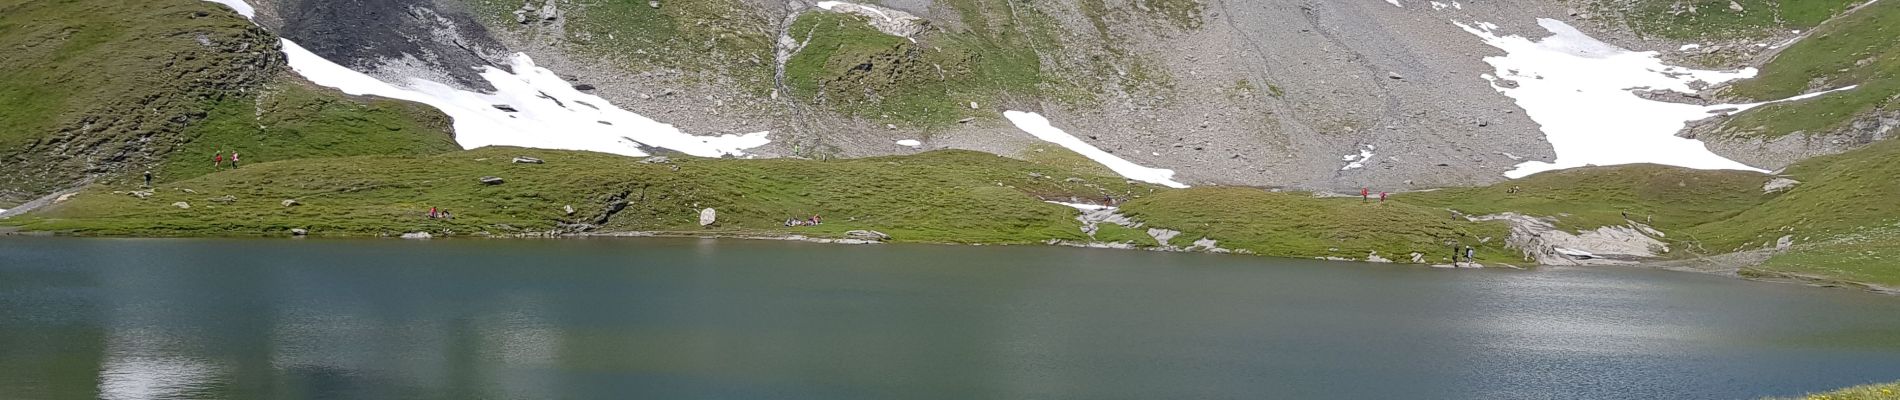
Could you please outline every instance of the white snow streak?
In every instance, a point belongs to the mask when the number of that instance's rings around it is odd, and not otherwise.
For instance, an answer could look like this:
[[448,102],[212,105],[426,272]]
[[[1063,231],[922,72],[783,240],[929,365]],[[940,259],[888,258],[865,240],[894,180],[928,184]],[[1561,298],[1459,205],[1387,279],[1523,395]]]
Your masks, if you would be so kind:
[[1044,201],[1047,203],[1062,205],[1071,207],[1085,212],[1090,211],[1094,211],[1108,209],[1114,209],[1115,207],[1091,204],[1061,202],[1055,201]]
[[1679,47],[1679,51],[1685,51],[1697,49],[1701,47],[1701,45],[1692,43],[1690,44],[1685,44]]
[[[456,142],[466,149],[497,145],[601,152],[630,156],[647,156],[640,146],[665,148],[700,157],[743,156],[743,151],[770,143],[767,131],[740,135],[698,136],[619,108],[599,97],[582,93],[550,70],[536,66],[531,58],[518,52],[510,61],[514,73],[487,66],[481,76],[497,90],[492,94],[467,91],[419,78],[393,85],[327,60],[287,39],[280,39],[290,67],[309,81],[354,95],[370,95],[417,102],[435,107],[453,118]],[[213,0],[245,13],[250,8],[240,0]],[[505,106],[516,111],[505,111],[496,106]]]
[[1044,117],[1036,113],[1016,111],[1007,111],[1003,114],[1018,128],[1042,140],[1053,143],[1080,154],[1107,167],[1111,170],[1127,178],[1177,188],[1185,188],[1189,186],[1172,180],[1174,174],[1173,170],[1152,168],[1141,166],[1101,150],[1055,127]]
[[846,5],[859,8],[869,12],[874,13],[881,17],[887,21],[895,21],[895,19],[882,11],[878,9],[852,3],[836,1],[821,1],[816,4],[817,7],[829,11],[835,11],[834,8],[840,5]]
[[1398,7],[1403,8],[1403,5],[1397,0],[1386,0],[1386,2]]
[[[1700,169],[1728,169],[1767,172],[1714,154],[1698,141],[1674,136],[1687,122],[1707,118],[1717,112],[1742,110],[1770,103],[1702,106],[1648,100],[1637,96],[1631,89],[1661,89],[1694,94],[1690,82],[1699,81],[1712,84],[1753,77],[1758,72],[1752,68],[1739,71],[1706,71],[1663,65],[1656,52],[1633,52],[1593,39],[1561,21],[1540,18],[1539,23],[1553,35],[1535,41],[1518,36],[1505,36],[1494,33],[1495,25],[1479,22],[1476,27],[1460,23],[1455,24],[1508,54],[1500,57],[1486,57],[1485,61],[1495,67],[1497,76],[1483,75],[1499,91],[1514,99],[1542,129],[1557,155],[1556,162],[1527,161],[1505,174],[1509,178],[1519,178],[1540,172],[1591,165],[1653,163]],[[1516,81],[1515,89],[1498,84],[1501,79]],[[1818,93],[1781,101],[1796,100],[1823,94]]]
[[1447,4],[1442,2],[1436,1],[1431,1],[1430,4],[1433,10],[1441,10],[1451,7]]
[[913,147],[919,147],[923,144],[917,140],[906,139],[896,141],[895,143],[902,146]]
[[254,8],[242,0],[205,0],[212,2],[222,4],[232,9],[241,15],[247,18],[255,18],[255,12]]

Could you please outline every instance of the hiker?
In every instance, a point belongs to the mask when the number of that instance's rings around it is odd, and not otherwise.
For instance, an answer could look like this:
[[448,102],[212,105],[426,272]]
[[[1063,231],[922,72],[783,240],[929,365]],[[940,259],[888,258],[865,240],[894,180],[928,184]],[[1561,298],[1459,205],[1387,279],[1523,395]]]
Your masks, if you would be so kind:
[[1386,201],[1388,196],[1388,192],[1381,192],[1380,195],[1380,200],[1382,203]]
[[1621,211],[1622,218],[1629,222],[1630,219],[1629,214],[1625,211]]
[[446,220],[452,220],[453,217],[451,213],[445,210],[442,210],[440,214],[441,219]]
[[1369,202],[1369,187],[1365,188],[1362,188],[1362,203],[1365,202]]
[[435,207],[431,207],[428,213],[428,218],[433,219],[437,219],[439,216],[439,210]]
[[231,155],[231,162],[234,169],[238,168],[239,164],[239,156],[238,152],[234,151]]
[[1475,262],[1474,255],[1474,248],[1470,246],[1465,246],[1465,258],[1467,262]]
[[1451,243],[1451,247],[1453,251],[1453,256],[1451,260],[1454,264],[1458,263],[1459,257],[1459,245],[1455,243]]
[[153,175],[151,171],[147,170],[143,172],[144,183],[143,187],[148,188],[152,187],[152,183]]
[[214,155],[214,169],[221,169],[223,162],[223,155],[220,151]]

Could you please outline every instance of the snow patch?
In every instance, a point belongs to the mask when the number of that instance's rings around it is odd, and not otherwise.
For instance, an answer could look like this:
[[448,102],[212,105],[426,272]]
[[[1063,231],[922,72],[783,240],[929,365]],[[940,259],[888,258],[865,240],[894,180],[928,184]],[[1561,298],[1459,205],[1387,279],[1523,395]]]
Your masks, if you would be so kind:
[[1387,2],[1397,7],[1403,8],[1403,5],[1397,0],[1384,0]]
[[1377,146],[1365,144],[1358,154],[1351,154],[1342,156],[1342,161],[1348,162],[1345,166],[1341,168],[1341,171],[1356,169],[1364,167],[1364,163],[1370,161],[1373,157]]
[[917,140],[905,139],[907,140],[899,140],[894,143],[899,145],[913,148],[922,146],[921,142]]
[[1692,43],[1690,44],[1685,44],[1679,47],[1679,51],[1685,51],[1697,49],[1701,47],[1701,45]]
[[[518,53],[509,60],[514,73],[487,66],[481,76],[497,89],[494,94],[467,91],[416,77],[400,84],[382,81],[322,58],[289,39],[280,39],[289,66],[308,81],[353,95],[371,95],[427,104],[440,110],[452,118],[456,141],[465,149],[497,145],[601,152],[630,156],[647,156],[642,147],[661,147],[700,157],[743,156],[745,150],[769,144],[768,131],[741,135],[697,136],[617,107],[600,97],[582,93],[550,70],[538,67],[526,54]],[[242,0],[208,0],[229,6],[248,17],[252,15],[251,7]]]
[[1074,208],[1083,211],[1113,210],[1115,207],[1091,204],[1079,203],[1073,203],[1054,201],[1045,201],[1046,203],[1062,205]]
[[[1454,22],[1459,27],[1481,38],[1485,43],[1505,51],[1507,55],[1483,59],[1496,68],[1495,75],[1480,75],[1500,92],[1514,99],[1541,128],[1556,154],[1556,162],[1526,161],[1504,175],[1510,178],[1519,178],[1540,172],[1592,165],[1652,163],[1699,169],[1762,170],[1713,154],[1699,141],[1674,136],[1687,122],[1708,118],[1719,112],[1733,112],[1771,103],[1703,106],[1647,100],[1636,95],[1632,89],[1661,89],[1694,94],[1693,81],[1709,85],[1754,77],[1758,72],[1752,68],[1736,71],[1707,71],[1664,65],[1656,52],[1633,52],[1592,38],[1560,20],[1540,19],[1539,24],[1553,35],[1539,40],[1496,34],[1496,25],[1482,22],[1471,25]],[[1819,96],[1825,92],[1780,101]],[[1500,83],[1508,79],[1516,85]]]
[[1094,147],[1052,125],[1049,120],[1037,113],[1016,111],[1007,111],[1003,114],[1019,129],[1039,139],[1058,145],[1082,155],[1107,167],[1111,170],[1127,178],[1177,188],[1185,188],[1189,186],[1172,180],[1174,174],[1173,170],[1152,168],[1138,165]]
[[1443,2],[1435,1],[1431,1],[1430,4],[1432,9],[1436,11],[1437,10],[1442,10],[1450,7],[1451,6]]
[[232,9],[239,14],[247,18],[255,18],[255,12],[254,8],[242,0],[205,0],[212,2],[222,4]]

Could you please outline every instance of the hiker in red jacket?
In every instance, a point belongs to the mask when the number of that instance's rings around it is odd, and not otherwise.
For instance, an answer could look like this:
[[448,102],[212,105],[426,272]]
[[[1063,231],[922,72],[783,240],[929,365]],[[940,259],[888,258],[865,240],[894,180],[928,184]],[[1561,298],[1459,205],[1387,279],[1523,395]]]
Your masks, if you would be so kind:
[[1388,192],[1381,192],[1380,194],[1380,198],[1382,203],[1385,202],[1388,196]]
[[1362,188],[1362,202],[1369,202],[1369,188]]

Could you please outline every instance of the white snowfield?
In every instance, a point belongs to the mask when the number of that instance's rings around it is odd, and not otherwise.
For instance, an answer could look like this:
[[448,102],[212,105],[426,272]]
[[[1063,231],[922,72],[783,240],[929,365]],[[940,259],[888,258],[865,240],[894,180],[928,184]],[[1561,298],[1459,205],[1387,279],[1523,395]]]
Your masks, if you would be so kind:
[[922,146],[922,142],[916,140],[907,139],[903,140],[894,141],[897,145],[909,147],[913,147],[913,148]]
[[[1702,106],[1648,100],[1637,96],[1632,90],[1659,89],[1695,94],[1689,83],[1699,81],[1710,85],[1756,76],[1754,68],[1737,71],[1707,71],[1664,65],[1656,52],[1634,52],[1594,39],[1559,20],[1541,18],[1538,23],[1553,35],[1539,40],[1495,34],[1496,25],[1484,23],[1471,24],[1453,23],[1508,54],[1483,59],[1494,67],[1496,75],[1483,74],[1495,89],[1514,99],[1541,128],[1556,153],[1556,162],[1529,161],[1504,174],[1514,179],[1540,172],[1593,165],[1652,163],[1699,169],[1762,170],[1713,154],[1699,141],[1674,136],[1688,122],[1707,118],[1722,112],[1737,112],[1766,104],[1810,98],[1827,92],[1764,103]],[[1515,88],[1500,84],[1501,79],[1516,82]]]
[[1174,174],[1173,170],[1144,167],[1128,161],[1092,146],[1058,128],[1052,126],[1049,120],[1037,113],[1016,111],[1005,111],[1004,116],[1020,129],[1039,139],[1056,144],[1082,155],[1107,167],[1111,170],[1129,179],[1177,188],[1185,188],[1189,186],[1172,180]]
[[[647,156],[642,146],[664,148],[699,157],[744,156],[744,150],[769,144],[768,131],[739,135],[697,136],[620,108],[599,97],[582,93],[550,70],[536,66],[528,55],[517,53],[509,60],[514,73],[487,66],[481,76],[497,90],[493,93],[481,93],[458,89],[436,82],[414,78],[400,84],[382,81],[325,59],[287,39],[280,39],[290,67],[309,81],[354,95],[370,95],[417,102],[435,107],[452,118],[457,143],[466,149],[500,145],[550,149],[593,151],[630,156]],[[249,6],[238,0],[215,0],[248,15]]]

